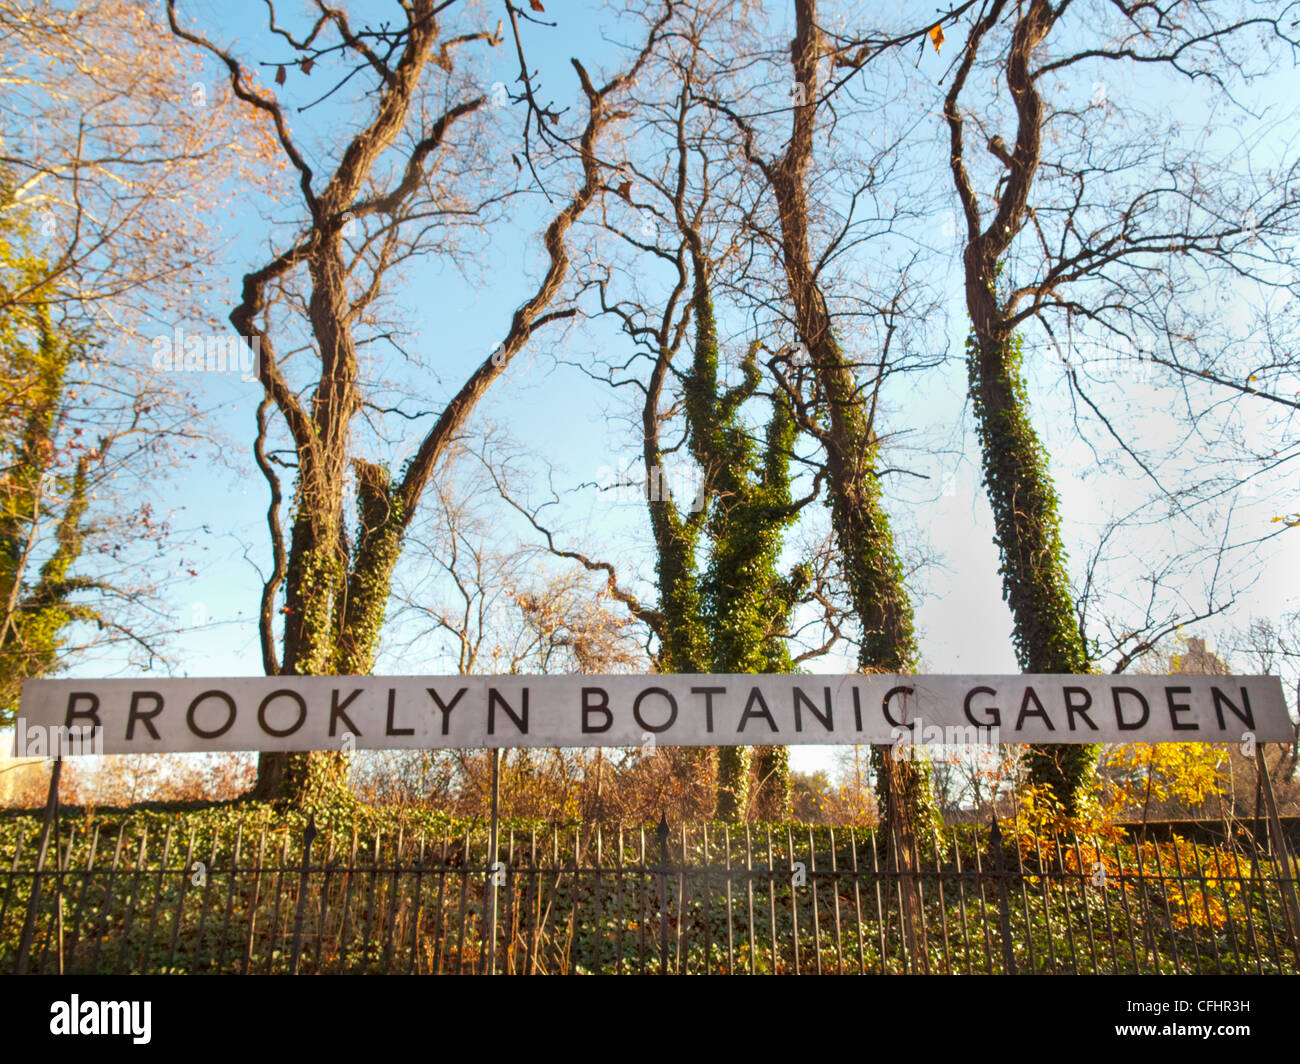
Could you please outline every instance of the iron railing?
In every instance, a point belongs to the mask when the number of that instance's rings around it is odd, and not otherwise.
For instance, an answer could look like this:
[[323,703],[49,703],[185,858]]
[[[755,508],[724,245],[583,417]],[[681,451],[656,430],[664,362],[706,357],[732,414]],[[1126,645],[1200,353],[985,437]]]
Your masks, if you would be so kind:
[[503,828],[496,860],[490,859],[487,830],[361,834],[355,829],[228,828],[201,839],[193,825],[64,821],[39,858],[40,824],[16,835],[12,853],[0,857],[0,970],[81,973],[1002,973],[1300,972],[1300,944],[1292,908],[1296,881],[1288,860],[1228,834],[1219,842],[1026,836],[963,827],[904,855],[867,829],[723,826]]

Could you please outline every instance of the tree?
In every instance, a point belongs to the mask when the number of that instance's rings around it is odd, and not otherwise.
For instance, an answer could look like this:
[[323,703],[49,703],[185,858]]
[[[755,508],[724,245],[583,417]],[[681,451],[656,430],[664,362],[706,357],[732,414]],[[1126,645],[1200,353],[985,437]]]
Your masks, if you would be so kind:
[[[858,378],[859,367],[842,346],[820,274],[824,258],[813,254],[813,218],[807,191],[818,113],[830,96],[823,97],[819,64],[828,53],[819,24],[815,0],[795,0],[795,36],[789,51],[791,79],[797,90],[790,112],[789,138],[775,158],[763,154],[755,125],[728,100],[696,89],[708,105],[728,118],[736,130],[735,150],[743,162],[759,174],[776,207],[775,233],[755,232],[755,237],[773,244],[797,336],[808,356],[816,403],[805,403],[786,378],[785,384],[799,426],[814,436],[824,449],[826,476],[837,548],[859,631],[859,666],[865,671],[907,673],[917,668],[918,653],[910,601],[903,582],[903,568],[882,501],[878,475],[880,441],[874,425],[875,401],[889,352],[888,342],[865,388]],[[918,840],[931,837],[939,827],[934,797],[923,762],[891,760],[880,747],[872,749],[883,822],[905,861]]]
[[[1300,715],[1296,698],[1300,693],[1300,612],[1290,612],[1277,622],[1264,618],[1253,618],[1243,631],[1236,634],[1229,643],[1230,649],[1245,660],[1247,671],[1277,676],[1281,679],[1284,695],[1288,700],[1294,716]],[[1296,721],[1296,738],[1292,742],[1284,771],[1279,776],[1279,783],[1294,781],[1300,764],[1300,720]]]
[[[711,636],[713,671],[721,673],[789,673],[795,666],[786,638],[792,610],[811,582],[807,564],[798,564],[787,577],[776,569],[785,532],[808,499],[793,501],[790,488],[790,456],[796,433],[794,419],[784,399],[775,396],[761,454],[736,419],[738,408],[757,389],[761,376],[757,365],[758,343],[751,343],[741,363],[742,382],[719,395],[717,384],[716,341],[708,338],[713,308],[700,305],[697,291],[697,338],[694,369],[685,386],[692,444],[712,487],[709,526],[711,545],[708,567],[702,582],[704,617]],[[782,746],[760,746],[755,767],[759,786],[757,810],[763,820],[786,820],[790,814],[789,751]],[[750,765],[746,747],[730,747],[719,750],[718,817],[738,820],[747,812]]]
[[[1212,193],[1196,183],[1196,160],[1182,161],[1194,184],[1186,190],[1166,153],[1146,183],[1110,202],[1101,198],[1111,177],[1146,164],[1125,142],[1111,144],[1116,162],[1104,168],[1093,163],[1097,139],[1109,137],[1064,103],[1050,104],[1045,88],[1083,64],[1149,64],[1187,76],[1217,78],[1230,37],[1258,28],[1281,34],[1281,23],[1272,17],[1234,19],[1220,3],[1191,3],[1187,19],[1167,19],[1156,9],[1118,7],[1107,12],[1105,27],[1083,26],[1072,17],[1087,10],[1082,5],[1041,0],[1016,5],[994,0],[972,21],[942,107],[950,136],[950,170],[964,220],[963,281],[971,332],[967,347],[969,385],[1007,602],[1012,612],[1017,657],[1026,673],[1087,673],[1095,664],[1073,593],[1061,531],[1058,496],[1032,413],[1026,378],[1024,328],[1049,314],[1061,310],[1067,320],[1099,321],[1119,336],[1150,308],[1140,283],[1120,287],[1114,276],[1119,270],[1148,273],[1150,264],[1173,254],[1230,258],[1236,226],[1217,217]],[[1028,753],[1031,782],[1048,787],[1070,815],[1090,787],[1098,748],[1076,744],[1032,747]],[[983,92],[978,107],[964,100],[979,93],[974,72],[990,68],[1006,82],[1002,101]],[[973,124],[985,140],[990,164],[976,163],[969,128]],[[996,128],[1008,112],[1016,131],[1009,149]],[[1013,260],[1013,246],[1023,236],[1038,254],[1035,262],[1023,246]],[[1075,370],[1069,380],[1093,409]]]
[[[1036,2],[1018,14],[1006,60],[1007,84],[1020,117],[1014,155],[999,155],[1010,174],[999,182],[999,194],[986,222],[965,164],[965,122],[958,103],[984,36],[1001,18],[1005,4],[994,3],[971,31],[945,101],[944,114],[952,134],[951,168],[969,232],[964,254],[966,303],[973,327],[968,353],[971,400],[976,414],[986,488],[994,516],[995,536],[1001,557],[1004,593],[1013,614],[1015,647],[1022,669],[1032,673],[1086,673],[1091,665],[1072,598],[1060,528],[1059,504],[1042,445],[1033,427],[1023,370],[1021,341],[1015,334],[1006,293],[997,291],[1000,262],[1018,228],[1026,222],[1028,192],[1038,161],[1043,106],[1029,74],[1031,60],[1056,15],[1049,3]],[[1031,747],[1028,756],[1031,782],[1050,787],[1070,813],[1089,786],[1098,750],[1079,744]],[[996,153],[1000,140],[990,140],[989,150]]]
[[[92,383],[100,344],[91,327],[65,316],[60,279],[51,276],[47,262],[32,250],[31,221],[9,203],[0,213],[0,291],[11,296],[0,304],[0,723],[13,720],[24,680],[56,674],[82,652],[126,641],[154,655],[158,634],[148,629],[140,614],[153,589],[134,585],[112,564],[124,555],[123,544],[163,543],[166,530],[151,521],[148,504],[139,510],[114,504],[114,479],[121,473],[131,474],[159,456],[168,433],[149,417],[149,396],[134,395],[123,410],[114,395],[106,410],[88,403],[103,394]],[[72,642],[74,625],[88,633],[87,643]],[[86,569],[86,554],[92,555],[94,576],[73,571]]]
[[[700,55],[688,48],[660,54],[645,87],[633,97],[640,133],[625,143],[627,154],[612,165],[620,196],[629,206],[605,215],[602,228],[632,257],[619,284],[611,267],[597,263],[601,314],[614,317],[633,346],[633,355],[605,367],[611,385],[634,388],[642,398],[638,412],[646,502],[656,557],[657,607],[634,606],[659,639],[657,666],[662,672],[784,673],[833,645],[839,634],[813,652],[793,654],[789,645],[792,612],[803,605],[829,607],[812,560],[797,564],[789,574],[778,571],[786,534],[802,510],[819,495],[820,477],[805,498],[792,498],[791,467],[799,435],[788,401],[765,375],[758,359],[767,346],[759,339],[748,340],[740,356],[729,360],[719,337],[719,317],[748,312],[728,271],[742,229],[718,201],[722,159],[708,129],[717,119],[692,98],[691,83]],[[788,753],[781,747],[759,747],[756,764],[745,746],[717,749],[716,816],[726,820],[742,820],[751,812],[750,773],[758,778],[753,811],[769,820],[789,816]],[[680,34],[687,41],[699,39],[693,12],[682,12]],[[669,460],[674,451],[685,451],[690,461],[678,460],[683,476],[670,475]],[[752,428],[752,406],[767,407],[766,428]],[[659,269],[664,275],[662,294],[645,292]],[[679,357],[688,345],[690,361],[683,369]],[[718,292],[730,297],[720,311]],[[681,444],[667,444],[680,430]],[[644,376],[632,371],[645,362]]]
[[[573,566],[555,567],[544,551],[522,545],[499,518],[500,488],[513,475],[510,466],[485,450],[472,454],[458,447],[431,488],[431,497],[409,533],[412,564],[402,568],[395,585],[395,612],[385,638],[391,655],[402,661],[402,646],[414,649],[416,667],[428,672],[448,667],[460,675],[605,673],[644,670],[646,657],[638,644],[642,627],[583,571]],[[501,808],[505,816],[563,819],[579,814],[600,819],[617,810],[624,797],[614,785],[616,772],[603,751],[522,749],[501,751]],[[363,795],[378,801],[439,807],[467,816],[483,816],[490,807],[490,755],[486,750],[372,751],[358,757],[353,781]]]
[[[9,722],[17,711],[22,681],[54,673],[63,662],[62,648],[68,626],[77,621],[104,621],[93,608],[73,599],[75,593],[96,586],[92,580],[71,577],[70,570],[82,553],[89,467],[102,456],[90,448],[73,457],[70,473],[61,486],[56,472],[69,458],[60,452],[59,424],[69,364],[85,344],[81,337],[57,335],[39,289],[24,304],[11,305],[0,330],[0,356],[8,389],[0,438],[0,721]],[[7,256],[5,273],[11,276],[14,263]]]
[[5,305],[21,304],[40,290],[51,307],[98,325],[100,334],[135,334],[152,314],[172,320],[195,313],[192,293],[203,288],[204,271],[220,250],[209,229],[213,211],[235,195],[272,186],[272,130],[259,114],[205,79],[201,51],[169,33],[156,14],[125,0],[92,0],[74,5],[50,5],[32,0],[5,0],[0,5],[0,58],[7,90],[0,106],[1,158],[8,180],[3,210],[28,218],[42,265],[25,283],[4,292]]
[[0,659],[4,664],[0,720],[14,712],[22,679],[58,672],[77,657],[126,648],[131,657],[153,666],[163,653],[162,590],[153,573],[173,542],[153,494],[165,478],[169,451],[200,439],[205,428],[175,382],[139,356],[148,320],[162,312],[188,321],[202,316],[193,295],[218,250],[205,224],[232,197],[235,178],[261,188],[267,175],[256,167],[264,128],[236,102],[206,94],[196,51],[163,31],[156,17],[132,3],[101,0],[69,7],[10,0],[0,4],[0,65],[7,89],[0,106],[0,362]]
[[[586,119],[566,153],[581,168],[578,187],[547,225],[544,240],[548,265],[533,295],[516,311],[499,347],[463,382],[397,475],[355,450],[353,424],[366,402],[359,380],[357,348],[368,310],[382,295],[395,262],[430,249],[426,215],[458,217],[476,208],[439,200],[439,178],[455,133],[484,108],[487,99],[453,83],[455,52],[475,42],[500,43],[500,28],[443,35],[441,17],[447,5],[421,0],[404,6],[401,24],[354,29],[344,12],[319,3],[317,20],[298,36],[276,22],[275,8],[269,5],[269,27],[290,49],[299,71],[342,61],[335,87],[359,75],[373,81],[373,105],[357,128],[344,137],[335,162],[321,183],[290,130],[285,108],[269,90],[259,86],[232,52],[179,25],[175,0],[168,1],[171,32],[216,56],[226,67],[234,95],[270,118],[283,159],[296,171],[306,230],[244,279],[240,302],[229,317],[240,336],[259,343],[259,374],[266,396],[259,408],[255,458],[272,491],[268,520],[275,564],[263,592],[260,619],[263,665],[269,675],[365,674],[371,670],[403,538],[437,466],[489,386],[500,377],[537,329],[572,312],[547,310],[561,294],[570,263],[564,239],[574,222],[604,190],[594,148],[604,129],[621,116],[608,105],[636,75],[654,42],[658,26],[625,71],[598,88],[579,61],[572,61],[586,104]],[[263,754],[256,795],[306,805],[347,800],[344,754]],[[285,366],[294,352],[281,346],[273,311],[281,300],[298,309],[316,358],[305,403],[290,382]],[[282,490],[267,447],[270,411],[276,411],[289,437],[295,466],[287,545],[281,531]],[[537,103],[519,36],[518,11],[510,6],[529,124],[536,118],[543,130],[559,121],[558,113]],[[424,82],[439,68],[452,95],[463,97],[432,120],[422,105]],[[343,513],[352,474],[357,516],[350,524]],[[283,631],[276,646],[275,606],[283,589]],[[306,294],[293,291],[305,272]],[[362,228],[356,237],[346,230],[353,221]]]

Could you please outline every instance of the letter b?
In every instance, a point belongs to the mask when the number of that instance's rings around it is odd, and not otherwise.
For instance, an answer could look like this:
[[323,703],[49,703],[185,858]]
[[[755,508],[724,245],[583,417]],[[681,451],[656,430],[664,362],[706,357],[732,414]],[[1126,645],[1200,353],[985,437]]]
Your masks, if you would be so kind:
[[[608,692],[603,687],[582,687],[582,730],[583,734],[602,733],[608,731],[612,725],[613,716],[608,706]],[[592,723],[592,716],[599,713],[602,723]]]

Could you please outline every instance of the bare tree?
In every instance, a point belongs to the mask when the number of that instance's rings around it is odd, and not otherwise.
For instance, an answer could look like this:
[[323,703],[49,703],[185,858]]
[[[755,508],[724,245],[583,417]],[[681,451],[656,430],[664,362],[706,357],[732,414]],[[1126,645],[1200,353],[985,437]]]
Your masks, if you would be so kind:
[[268,168],[273,143],[270,126],[259,114],[206,79],[201,49],[169,34],[156,15],[124,0],[99,0],[69,8],[17,0],[0,3],[0,60],[7,89],[0,110],[0,160],[6,194],[0,210],[30,216],[43,267],[3,292],[0,305],[20,304],[38,290],[50,304],[104,332],[138,334],[144,316],[161,314],[171,319],[196,313],[189,295],[220,250],[208,228],[214,209],[230,200],[236,182],[249,192],[275,184]]
[[15,0],[0,4],[0,66],[7,89],[0,107],[0,296],[0,425],[3,564],[0,576],[0,653],[6,672],[0,716],[13,711],[22,679],[43,675],[91,655],[120,656],[146,668],[158,665],[171,629],[154,572],[162,565],[182,573],[193,564],[175,560],[175,543],[156,496],[176,456],[191,454],[207,431],[172,374],[160,368],[142,339],[150,319],[204,320],[193,294],[220,250],[208,227],[214,212],[228,204],[238,178],[255,190],[275,183],[264,166],[267,128],[241,103],[203,83],[201,51],[165,32],[157,16],[117,0],[57,7]]
[[[1144,159],[1116,134],[1063,104],[1053,109],[1044,86],[1083,66],[1147,64],[1187,77],[1217,79],[1235,64],[1227,51],[1233,36],[1264,30],[1285,40],[1285,23],[1274,15],[1233,17],[1226,4],[1195,3],[1178,19],[1158,5],[1108,6],[1104,16],[1088,4],[1042,0],[1016,5],[997,0],[982,7],[968,29],[942,109],[950,132],[950,170],[964,219],[963,257],[965,298],[972,329],[968,347],[970,393],[977,420],[984,472],[1020,665],[1028,672],[1087,672],[1094,663],[1070,581],[1055,488],[1029,406],[1022,329],[1036,321],[1052,336],[1051,316],[1096,323],[1123,337],[1155,310],[1149,286],[1156,265],[1189,254],[1227,261],[1235,251],[1241,222],[1224,218],[1213,194],[1196,176],[1196,160]],[[1047,786],[1070,812],[1089,787],[1096,748],[1075,744],[1030,748],[1030,781]],[[1112,196],[1113,175],[1150,167],[1151,180],[1125,198]],[[1070,384],[1112,433],[1114,428],[1088,396],[1076,370],[1069,369]],[[985,69],[1004,81],[1002,101],[981,90]],[[1268,206],[1270,224],[1296,207],[1283,197]],[[1159,486],[1158,477],[1118,433],[1119,444]],[[1009,148],[997,128],[1008,117],[1015,131]],[[1113,163],[1097,161],[1098,142],[1111,144]],[[971,142],[975,129],[986,158]],[[1017,240],[1029,247],[1011,258]]]
[[[780,149],[769,153],[755,117],[719,88],[727,82],[721,75],[692,91],[730,121],[734,154],[759,180],[759,196],[772,198],[775,217],[768,225],[755,208],[746,217],[758,245],[770,248],[783,280],[792,322],[808,361],[811,395],[804,396],[778,362],[773,365],[795,410],[798,425],[815,438],[823,449],[836,543],[859,632],[859,665],[866,671],[911,672],[919,661],[911,605],[904,583],[903,568],[881,496],[881,440],[875,424],[880,388],[892,365],[898,299],[886,302],[879,315],[885,325],[882,346],[872,362],[858,362],[839,336],[823,273],[827,262],[850,231],[851,216],[833,231],[824,250],[813,249],[828,204],[810,202],[815,133],[820,115],[830,114],[837,83],[823,84],[822,61],[845,51],[822,33],[814,0],[796,0],[795,33],[788,56],[793,98],[776,112],[789,115],[788,137]],[[939,824],[925,763],[893,760],[876,747],[872,754],[883,820],[904,860],[918,838],[927,837]],[[924,27],[861,48],[855,60],[860,66],[882,50],[925,37]],[[874,165],[858,185],[867,189],[879,178]]]
[[[175,0],[168,0],[172,32],[216,55],[228,70],[233,94],[270,117],[283,156],[296,172],[306,230],[244,279],[241,301],[229,316],[238,333],[260,344],[259,373],[266,397],[259,409],[256,457],[273,495],[268,517],[275,563],[261,599],[262,662],[268,674],[357,674],[370,671],[403,538],[436,467],[482,396],[539,328],[574,311],[548,309],[560,297],[570,263],[564,240],[572,224],[604,190],[594,147],[602,132],[621,115],[609,104],[637,74],[655,40],[656,28],[625,71],[598,88],[579,61],[572,61],[586,104],[586,119],[570,143],[554,141],[580,169],[578,186],[545,228],[546,269],[532,296],[516,311],[498,348],[463,382],[398,475],[355,451],[352,424],[365,403],[359,380],[357,346],[367,307],[383,293],[390,260],[411,239],[405,221],[439,209],[427,199],[430,174],[438,172],[454,135],[487,101],[454,84],[454,54],[475,42],[499,43],[502,29],[442,33],[446,5],[423,0],[404,5],[399,25],[354,28],[344,12],[319,2],[316,21],[297,35],[277,23],[274,5],[268,5],[269,26],[289,48],[295,65],[339,64],[337,85],[356,77],[371,79],[373,98],[368,117],[345,138],[333,167],[321,182],[291,133],[283,104],[256,83],[234,53],[179,25]],[[295,801],[336,800],[344,794],[343,755],[263,755],[256,794]],[[314,362],[306,401],[290,384],[285,365],[296,353],[279,345],[273,311],[281,300],[305,314]],[[270,411],[277,413],[290,440],[296,475],[287,545],[281,531],[282,490],[267,447]],[[519,53],[526,121],[554,125],[559,115],[537,103],[519,35],[518,10],[507,5]],[[433,70],[441,70],[456,101],[432,119],[416,102]],[[343,511],[351,473],[355,478],[357,518],[350,529]],[[297,304],[284,292],[299,270],[306,274],[307,295]],[[284,590],[283,631],[277,648],[274,620],[280,590]],[[344,232],[350,221],[361,223],[362,235],[352,239]]]
[[[674,97],[640,101],[644,137],[636,143],[657,147],[618,164],[629,176],[629,202],[653,218],[631,232],[605,223],[637,256],[666,264],[672,287],[658,305],[647,308],[645,296],[609,298],[609,282],[600,284],[601,311],[616,318],[636,349],[630,363],[610,371],[614,385],[633,385],[642,396],[641,427],[647,503],[658,557],[660,631],[666,653],[660,665],[673,670],[736,673],[791,670],[794,661],[786,642],[792,610],[809,600],[810,567],[800,564],[788,575],[776,571],[787,528],[819,493],[817,481],[803,498],[791,497],[791,470],[798,434],[787,400],[769,383],[765,397],[771,411],[766,429],[756,432],[743,421],[742,409],[760,394],[762,341],[751,338],[738,359],[739,381],[727,383],[724,346],[719,337],[718,274],[737,249],[735,221],[714,222],[714,181],[726,168],[709,152],[710,128],[717,117],[691,99],[692,70],[699,53],[688,52],[682,57],[665,57],[667,68],[655,87],[680,86]],[[789,814],[788,753],[781,747],[760,747],[753,768],[756,778],[755,811],[764,819],[785,819]],[[750,805],[750,753],[744,746],[718,749],[717,816],[730,820],[745,818]],[[665,435],[677,415],[694,473],[690,487],[669,474]],[[649,368],[644,382],[627,370],[642,358]],[[676,364],[689,333],[691,359],[684,368]],[[682,36],[700,34],[687,13]]]

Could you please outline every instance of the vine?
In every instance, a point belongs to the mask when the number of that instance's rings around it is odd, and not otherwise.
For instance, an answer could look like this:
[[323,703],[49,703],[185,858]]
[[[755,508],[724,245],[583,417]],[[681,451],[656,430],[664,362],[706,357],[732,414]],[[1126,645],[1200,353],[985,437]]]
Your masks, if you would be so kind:
[[[1048,455],[1032,425],[1028,394],[1023,371],[1023,342],[1019,335],[978,337],[973,330],[967,341],[968,376],[982,456],[984,483],[993,513],[1003,592],[1013,617],[1013,639],[1020,667],[1027,673],[1086,673],[1093,669],[1069,584],[1068,559],[1061,533],[1059,499],[1050,474]],[[1027,756],[1031,784],[1048,786],[1068,812],[1073,811],[1093,784],[1097,746],[1051,744],[1031,747]]]

